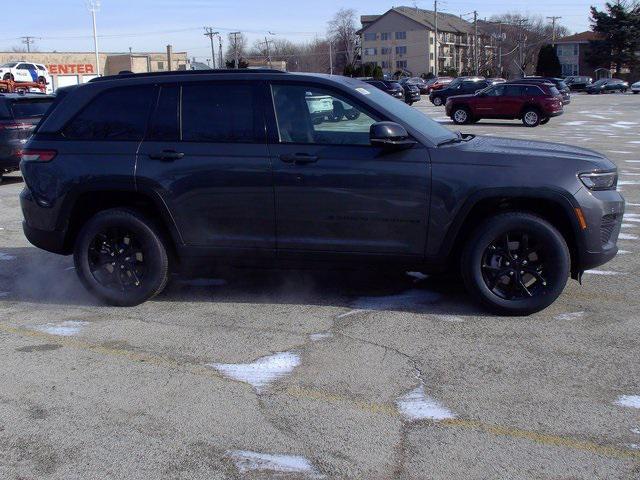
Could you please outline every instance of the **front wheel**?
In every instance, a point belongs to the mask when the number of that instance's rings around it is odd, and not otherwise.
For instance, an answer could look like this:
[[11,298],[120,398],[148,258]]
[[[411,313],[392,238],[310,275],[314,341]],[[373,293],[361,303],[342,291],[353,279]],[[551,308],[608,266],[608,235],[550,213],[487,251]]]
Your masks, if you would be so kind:
[[468,291],[486,307],[495,313],[507,315],[527,315],[543,310],[554,302],[563,291],[570,273],[570,255],[568,247],[562,235],[548,222],[537,216],[521,212],[512,212],[498,215],[487,220],[471,234],[462,254],[462,276]]
[[98,213],[83,226],[75,242],[74,259],[77,274],[87,289],[108,304],[119,306],[133,306],[138,305],[160,293],[164,288],[168,280],[169,265],[166,247],[159,232],[151,221],[135,211],[120,209],[112,209]]
[[440,106],[444,103],[443,102],[441,97],[434,97],[433,101],[431,102],[436,106]]

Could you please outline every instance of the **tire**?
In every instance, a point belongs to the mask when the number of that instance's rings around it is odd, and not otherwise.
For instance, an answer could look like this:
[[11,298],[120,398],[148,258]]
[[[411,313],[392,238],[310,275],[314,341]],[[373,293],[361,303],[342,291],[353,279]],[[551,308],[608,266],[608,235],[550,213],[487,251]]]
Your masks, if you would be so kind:
[[82,227],[75,242],[74,259],[77,274],[85,287],[96,296],[108,304],[118,306],[136,306],[154,297],[164,289],[169,277],[169,261],[166,247],[161,235],[153,223],[136,211],[121,209],[110,209],[98,213]]
[[550,121],[550,117],[545,117],[540,121],[540,125],[544,125],[546,124]]
[[443,103],[442,98],[438,96],[435,96],[432,102],[435,106],[441,106]]
[[570,272],[571,259],[568,247],[564,238],[551,224],[538,216],[521,212],[499,214],[483,222],[470,236],[463,250],[461,265],[462,276],[467,290],[485,307],[495,313],[503,315],[528,315],[543,310],[554,302],[565,288]]
[[523,124],[527,127],[537,127],[540,123],[542,118],[540,113],[538,109],[529,107],[529,108],[525,109],[522,116],[522,120]]
[[3,78],[3,80],[8,81],[13,81],[14,79],[13,75],[10,73],[6,73]]
[[640,91],[633,91],[633,94],[640,94]]
[[471,114],[468,108],[464,107],[455,107],[451,115],[451,117],[454,123],[460,125],[468,124],[472,122]]
[[414,102],[408,102],[406,103],[410,106],[412,106]]

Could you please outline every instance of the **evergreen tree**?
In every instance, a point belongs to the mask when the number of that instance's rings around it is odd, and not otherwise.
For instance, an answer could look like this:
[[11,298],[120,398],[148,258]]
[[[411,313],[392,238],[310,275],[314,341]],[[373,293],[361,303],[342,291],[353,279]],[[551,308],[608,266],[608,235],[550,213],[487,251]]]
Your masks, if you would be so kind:
[[562,73],[562,68],[555,49],[552,45],[544,45],[539,49],[536,74],[540,76],[553,77],[559,77]]

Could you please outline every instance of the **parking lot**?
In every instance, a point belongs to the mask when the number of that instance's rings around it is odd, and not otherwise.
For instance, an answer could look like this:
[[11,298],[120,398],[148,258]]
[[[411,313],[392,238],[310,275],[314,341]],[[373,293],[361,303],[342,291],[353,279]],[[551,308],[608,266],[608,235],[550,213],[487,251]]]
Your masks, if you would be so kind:
[[[217,279],[173,280],[165,294],[137,308],[125,309],[101,306],[79,285],[71,260],[32,248],[22,234],[18,195],[23,185],[18,175],[9,175],[0,186],[0,385],[0,478],[23,479],[157,478],[168,479],[276,478],[449,479],[635,479],[640,477],[640,235],[640,96],[630,95],[575,95],[565,114],[538,128],[525,128],[520,121],[485,121],[461,127],[462,132],[567,143],[604,152],[620,167],[620,189],[628,202],[617,258],[600,269],[585,273],[582,286],[572,280],[558,301],[542,313],[523,318],[494,317],[478,308],[455,280],[412,273],[396,277],[347,272],[284,272],[241,270]],[[459,129],[426,99],[413,106],[454,129]]]

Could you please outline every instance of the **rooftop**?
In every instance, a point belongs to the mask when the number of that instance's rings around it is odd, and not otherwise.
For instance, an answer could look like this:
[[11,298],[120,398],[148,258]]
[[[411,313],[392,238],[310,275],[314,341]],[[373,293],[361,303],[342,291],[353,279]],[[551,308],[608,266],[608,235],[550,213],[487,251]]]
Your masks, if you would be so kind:
[[590,41],[598,40],[603,39],[601,35],[595,32],[591,31],[586,31],[584,32],[576,33],[576,34],[560,38],[556,40],[556,43],[586,43]]
[[[365,29],[384,15],[392,11],[396,12],[417,22],[430,30],[435,30],[435,21],[436,15],[434,11],[405,6],[394,7],[382,15],[365,15],[361,16],[361,22],[363,25],[363,29]],[[469,21],[464,20],[457,16],[449,13],[438,12],[437,16],[438,30],[441,31],[459,33],[470,33],[472,30],[472,25]]]

